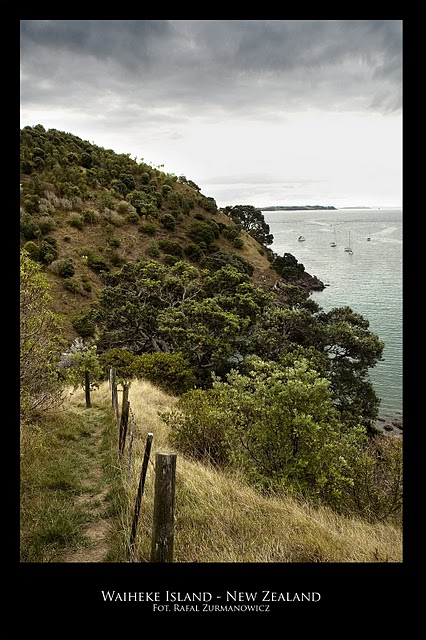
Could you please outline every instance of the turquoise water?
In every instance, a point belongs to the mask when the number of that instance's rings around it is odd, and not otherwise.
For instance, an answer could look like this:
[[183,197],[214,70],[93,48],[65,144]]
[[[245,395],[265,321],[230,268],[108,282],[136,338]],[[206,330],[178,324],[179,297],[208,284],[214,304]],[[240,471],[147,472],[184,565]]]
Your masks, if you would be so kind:
[[[385,344],[383,358],[370,372],[370,378],[380,399],[380,418],[402,420],[403,407],[402,350],[402,210],[394,209],[345,209],[325,211],[288,211],[262,212],[274,238],[272,250],[281,256],[285,252],[293,254],[305,267],[306,271],[329,285],[323,292],[314,292],[311,297],[325,310],[341,306],[348,306],[369,320],[370,328]],[[350,238],[352,253],[344,252]],[[297,241],[300,235],[304,236],[305,241]],[[337,247],[329,246],[335,240]]]

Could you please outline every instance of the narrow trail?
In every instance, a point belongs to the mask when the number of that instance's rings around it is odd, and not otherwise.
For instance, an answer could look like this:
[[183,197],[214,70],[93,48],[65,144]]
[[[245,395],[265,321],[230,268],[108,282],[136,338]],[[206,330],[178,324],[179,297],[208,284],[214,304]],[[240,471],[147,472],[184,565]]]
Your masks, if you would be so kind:
[[109,551],[108,536],[111,529],[112,519],[107,515],[108,507],[108,502],[107,498],[110,487],[105,482],[105,475],[103,469],[103,460],[101,447],[102,435],[102,420],[95,420],[92,424],[91,433],[86,442],[86,448],[81,452],[87,464],[88,472],[86,477],[80,481],[84,492],[75,497],[74,503],[86,511],[90,520],[83,532],[88,541],[88,546],[77,549],[70,549],[62,556],[61,561],[68,563],[98,563],[105,562]]

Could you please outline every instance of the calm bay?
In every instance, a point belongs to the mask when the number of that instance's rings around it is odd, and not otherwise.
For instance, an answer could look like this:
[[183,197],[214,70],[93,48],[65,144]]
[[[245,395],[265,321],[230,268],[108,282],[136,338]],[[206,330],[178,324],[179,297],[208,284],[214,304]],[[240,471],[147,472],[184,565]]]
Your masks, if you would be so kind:
[[[311,297],[326,311],[336,307],[348,306],[369,320],[370,329],[385,343],[383,358],[370,372],[370,378],[381,401],[379,415],[382,421],[402,420],[403,411],[402,296],[402,208],[392,208],[368,209],[270,211],[262,211],[274,239],[271,249],[278,254],[291,253],[304,265],[307,272],[316,276],[327,285],[324,291],[311,293]],[[353,252],[344,251],[349,244]],[[298,240],[301,235],[305,240]]]

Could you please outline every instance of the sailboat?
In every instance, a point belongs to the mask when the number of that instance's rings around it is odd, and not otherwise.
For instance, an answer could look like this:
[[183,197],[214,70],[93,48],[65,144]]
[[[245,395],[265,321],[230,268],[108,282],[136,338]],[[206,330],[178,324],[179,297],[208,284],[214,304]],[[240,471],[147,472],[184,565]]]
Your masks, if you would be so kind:
[[336,230],[334,226],[334,237],[335,239],[330,244],[331,247],[336,247],[337,245],[336,239],[337,241]]
[[344,249],[345,252],[347,252],[352,255],[353,253],[353,251],[351,247],[350,236],[350,231],[348,234],[348,244]]

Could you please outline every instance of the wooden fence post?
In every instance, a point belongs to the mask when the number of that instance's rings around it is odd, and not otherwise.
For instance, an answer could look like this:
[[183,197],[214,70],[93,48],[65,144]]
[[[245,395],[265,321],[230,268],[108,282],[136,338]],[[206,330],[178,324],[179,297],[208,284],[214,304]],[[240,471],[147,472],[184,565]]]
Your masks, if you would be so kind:
[[128,456],[127,481],[129,484],[130,480],[132,463],[132,454],[133,440],[135,425],[135,417],[133,411],[130,411],[131,415],[130,422],[129,441]]
[[91,408],[90,386],[90,375],[89,370],[86,369],[84,373],[85,375],[85,394],[86,408]]
[[147,471],[151,448],[153,437],[153,433],[148,433],[145,450],[141,473],[136,499],[130,539],[130,549],[131,553],[132,553],[136,537],[136,534],[139,517],[141,503]]
[[129,384],[123,384],[122,406],[120,423],[119,436],[119,450],[120,454],[124,453],[125,444],[127,429],[130,406],[128,399],[129,391]]
[[111,379],[112,401],[112,407],[116,417],[117,423],[119,418],[118,399],[117,386],[116,379],[116,371],[114,367],[111,367],[110,374],[111,372]]
[[153,528],[151,552],[151,562],[173,562],[174,524],[174,506],[175,484],[176,460],[176,454],[156,453],[155,466],[155,490],[154,505]]

